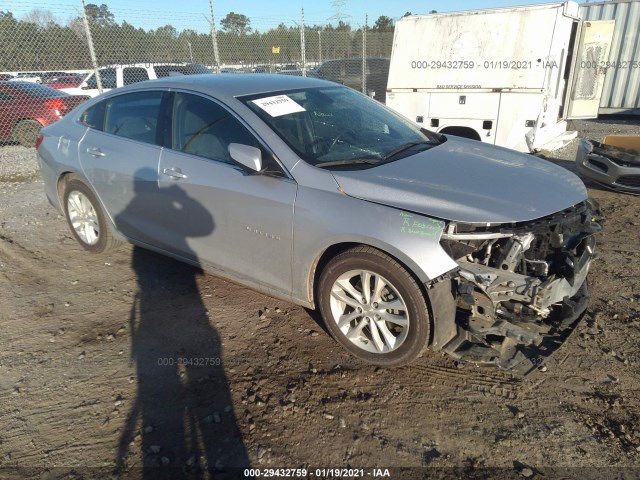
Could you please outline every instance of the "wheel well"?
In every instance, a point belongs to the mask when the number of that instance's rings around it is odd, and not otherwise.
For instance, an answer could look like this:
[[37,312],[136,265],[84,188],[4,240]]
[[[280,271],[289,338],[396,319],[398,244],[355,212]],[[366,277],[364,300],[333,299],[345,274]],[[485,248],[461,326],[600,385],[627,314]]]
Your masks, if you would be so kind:
[[330,260],[339,254],[345,251],[358,246],[364,246],[374,248],[384,253],[396,261],[405,268],[414,279],[420,289],[423,293],[431,321],[430,337],[428,342],[429,346],[433,340],[436,326],[435,324],[434,310],[426,287],[415,274],[406,264],[392,254],[373,246],[355,242],[346,242],[333,245],[327,248],[319,257],[316,261],[313,270],[313,274],[310,279],[309,286],[309,290],[314,304],[314,308],[319,308],[316,300],[317,296],[317,291],[316,287],[323,270]]
[[350,242],[346,242],[333,245],[327,248],[319,257],[316,261],[311,272],[313,273],[310,279],[309,286],[309,291],[311,297],[315,305],[316,295],[316,286],[318,283],[319,278],[322,272],[329,261],[337,255],[349,249],[361,244],[358,243]]
[[469,127],[457,126],[452,126],[448,127],[445,127],[437,133],[448,134],[480,141],[481,138],[477,131]]
[[63,199],[64,193],[66,186],[67,182],[73,179],[80,178],[72,172],[64,172],[59,176],[57,184],[57,193],[60,204],[64,210]]

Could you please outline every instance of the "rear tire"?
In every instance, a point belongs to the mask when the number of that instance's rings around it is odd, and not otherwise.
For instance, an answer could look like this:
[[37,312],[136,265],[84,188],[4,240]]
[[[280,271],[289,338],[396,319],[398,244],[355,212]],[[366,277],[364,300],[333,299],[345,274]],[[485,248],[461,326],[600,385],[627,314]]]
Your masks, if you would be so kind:
[[393,258],[372,247],[361,246],[346,251],[333,258],[326,266],[320,276],[317,292],[319,308],[327,328],[336,341],[355,356],[369,363],[386,367],[393,367],[405,365],[417,359],[426,348],[430,336],[431,320],[423,291],[410,272]]
[[36,143],[39,133],[43,126],[38,121],[32,120],[22,120],[15,124],[12,131],[14,141],[15,140],[25,147],[34,147]]
[[104,213],[97,198],[90,188],[80,181],[75,179],[69,181],[66,186],[63,198],[64,211],[67,222],[74,237],[84,249],[93,253],[102,253],[117,247],[122,243],[113,237],[108,227]]

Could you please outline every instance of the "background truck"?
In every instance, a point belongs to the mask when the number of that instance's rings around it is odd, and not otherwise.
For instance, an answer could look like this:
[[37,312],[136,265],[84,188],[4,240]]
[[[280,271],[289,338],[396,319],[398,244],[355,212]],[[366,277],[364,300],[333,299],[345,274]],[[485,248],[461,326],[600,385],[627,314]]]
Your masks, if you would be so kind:
[[387,105],[421,125],[434,131],[467,137],[523,151],[538,150],[566,133],[566,119],[597,117],[615,20],[581,22],[577,2],[562,3],[403,17],[396,22],[387,90]]

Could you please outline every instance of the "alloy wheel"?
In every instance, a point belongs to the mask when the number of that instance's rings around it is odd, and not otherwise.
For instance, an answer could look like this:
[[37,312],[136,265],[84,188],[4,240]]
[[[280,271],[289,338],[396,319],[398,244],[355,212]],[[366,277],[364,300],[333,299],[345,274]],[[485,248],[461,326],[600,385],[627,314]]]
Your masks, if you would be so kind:
[[375,353],[388,353],[400,347],[407,337],[410,326],[409,312],[405,302],[392,283],[377,273],[367,270],[351,270],[339,276],[334,283],[331,290],[330,304],[332,316],[338,327],[345,337],[358,347],[368,352]]

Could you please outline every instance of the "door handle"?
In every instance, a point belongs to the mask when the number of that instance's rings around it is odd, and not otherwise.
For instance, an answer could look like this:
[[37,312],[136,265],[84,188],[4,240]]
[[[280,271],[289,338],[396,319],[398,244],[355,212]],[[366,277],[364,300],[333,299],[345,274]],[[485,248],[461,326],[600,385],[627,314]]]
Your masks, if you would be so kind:
[[95,147],[90,147],[86,149],[86,151],[87,153],[95,157],[104,157],[105,155],[99,148]]
[[185,179],[188,178],[187,175],[183,174],[179,168],[164,168],[162,173],[168,176],[177,180],[181,179]]

